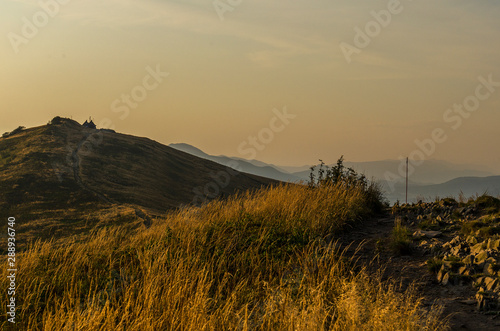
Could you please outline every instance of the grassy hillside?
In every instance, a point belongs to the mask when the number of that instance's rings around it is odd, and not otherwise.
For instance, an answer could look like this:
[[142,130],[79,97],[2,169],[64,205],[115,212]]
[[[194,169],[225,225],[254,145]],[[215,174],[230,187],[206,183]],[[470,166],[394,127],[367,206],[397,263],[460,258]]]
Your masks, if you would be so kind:
[[[340,182],[315,188],[293,185],[281,186],[234,196],[225,201],[215,201],[200,208],[188,208],[168,213],[149,228],[136,229],[114,226],[97,231],[87,240],[74,239],[63,246],[40,241],[18,256],[18,327],[34,330],[386,330],[444,330],[438,307],[424,307],[411,290],[400,293],[395,286],[356,268],[336,247],[335,239],[348,224],[372,214],[367,206],[370,199],[365,187]],[[2,269],[1,288],[7,287],[6,269]],[[5,303],[6,293],[1,291],[0,300]],[[1,327],[7,328],[7,321]]]
[[[208,198],[220,196],[227,196],[236,192],[257,189],[277,182],[272,180],[231,170],[219,164],[184,153],[146,138],[135,137],[106,130],[97,130],[84,127],[72,120],[57,117],[46,125],[24,130],[17,130],[0,138],[0,214],[17,217],[21,243],[31,238],[75,234],[75,229],[88,230],[100,222],[99,214],[115,214],[117,219],[141,222],[141,218],[130,214],[150,214],[154,215]],[[6,233],[5,224],[1,225],[0,232]]]

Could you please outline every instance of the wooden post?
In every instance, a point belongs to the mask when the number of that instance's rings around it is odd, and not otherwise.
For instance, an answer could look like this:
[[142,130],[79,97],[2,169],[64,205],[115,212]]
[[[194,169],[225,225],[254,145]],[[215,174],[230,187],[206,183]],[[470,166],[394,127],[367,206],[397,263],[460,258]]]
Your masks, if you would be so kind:
[[406,203],[408,203],[408,166],[409,160],[407,156],[406,165]]

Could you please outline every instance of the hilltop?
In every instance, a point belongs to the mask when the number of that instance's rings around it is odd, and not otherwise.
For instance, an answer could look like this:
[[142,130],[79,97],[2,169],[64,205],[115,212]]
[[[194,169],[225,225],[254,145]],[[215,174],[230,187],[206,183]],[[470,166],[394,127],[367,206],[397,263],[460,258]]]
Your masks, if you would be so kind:
[[278,181],[236,171],[220,164],[179,151],[149,139],[119,133],[109,130],[84,127],[74,120],[56,117],[46,125],[27,129],[18,128],[0,139],[0,212],[4,215],[16,216],[21,226],[26,222],[35,222],[40,230],[45,230],[59,218],[60,225],[66,227],[73,221],[75,226],[85,221],[82,216],[104,209],[113,209],[119,220],[123,214],[157,214],[189,204],[201,205],[204,201],[270,185]]

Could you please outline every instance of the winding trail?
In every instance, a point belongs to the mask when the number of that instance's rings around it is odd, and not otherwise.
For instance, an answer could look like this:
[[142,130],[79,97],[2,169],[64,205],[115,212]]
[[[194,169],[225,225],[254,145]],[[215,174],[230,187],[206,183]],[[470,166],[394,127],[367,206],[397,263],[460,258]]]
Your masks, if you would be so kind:
[[[424,297],[423,305],[429,308],[435,303],[445,306],[443,315],[449,317],[451,330],[467,330],[496,331],[500,330],[500,315],[488,315],[478,311],[476,307],[475,292],[470,284],[447,286],[440,285],[436,280],[436,276],[429,272],[426,261],[433,256],[419,247],[415,247],[414,252],[409,256],[395,256],[387,246],[390,240],[391,233],[395,223],[395,217],[387,217],[378,219],[365,220],[343,235],[339,242],[349,256],[353,256],[357,263],[371,271],[383,270],[382,280],[394,280],[396,284],[400,284],[403,291],[412,286],[417,290],[418,294]],[[457,234],[449,234],[444,238],[449,240]],[[410,227],[413,232],[417,228]]]
[[108,203],[114,203],[103,194],[91,188],[82,181],[80,174],[81,170],[80,159],[79,153],[82,147],[88,140],[88,137],[92,134],[87,132],[78,144],[76,149],[72,153],[72,159],[73,161],[72,166],[74,175],[74,179],[81,188],[94,194],[102,201]]
[[[72,151],[72,166],[74,178],[77,183],[82,189],[92,193],[98,197],[102,201],[106,203],[112,204],[117,203],[103,194],[93,189],[83,182],[80,175],[81,171],[81,159],[79,154],[81,149],[88,140],[92,133],[86,133],[84,137],[79,142],[76,149]],[[152,219],[145,213],[142,210],[135,208],[135,213],[137,217],[142,219],[144,224],[148,229],[152,223]]]

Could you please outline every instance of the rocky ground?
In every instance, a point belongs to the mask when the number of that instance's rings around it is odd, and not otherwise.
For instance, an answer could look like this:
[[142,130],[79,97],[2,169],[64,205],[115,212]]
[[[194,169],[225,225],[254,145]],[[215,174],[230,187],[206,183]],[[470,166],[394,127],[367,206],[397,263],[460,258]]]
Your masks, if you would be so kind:
[[418,293],[425,296],[424,305],[430,307],[436,303],[444,306],[444,315],[449,317],[452,330],[500,330],[500,200],[485,195],[474,200],[459,202],[449,198],[429,203],[395,205],[392,209],[390,217],[363,222],[343,237],[341,242],[347,249],[347,253],[355,255],[361,264],[374,270],[383,268],[383,279],[392,279],[401,286],[402,291],[412,285]]

